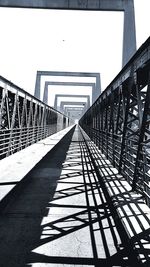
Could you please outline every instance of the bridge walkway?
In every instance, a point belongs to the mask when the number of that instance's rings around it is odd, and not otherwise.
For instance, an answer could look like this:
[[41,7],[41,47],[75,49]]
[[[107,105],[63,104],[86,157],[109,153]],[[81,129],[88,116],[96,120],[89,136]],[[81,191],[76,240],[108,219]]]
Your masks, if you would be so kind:
[[11,193],[0,213],[0,267],[23,267],[27,266],[38,267],[85,266],[136,266],[132,262],[132,257],[124,246],[120,234],[113,218],[113,214],[108,205],[105,195],[97,177],[96,173],[84,140],[82,135],[78,128],[73,129],[31,170],[21,182],[17,184],[11,196]]

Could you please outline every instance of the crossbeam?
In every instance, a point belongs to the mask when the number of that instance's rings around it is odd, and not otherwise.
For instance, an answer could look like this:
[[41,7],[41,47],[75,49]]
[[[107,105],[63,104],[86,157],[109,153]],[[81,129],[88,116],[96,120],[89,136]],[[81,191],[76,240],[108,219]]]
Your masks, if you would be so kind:
[[71,101],[61,101],[60,106],[60,111],[63,112],[64,106],[70,105],[69,106],[71,105],[75,106],[73,105],[78,106],[84,106],[82,107],[86,106],[88,108],[90,107],[88,106],[86,101],[81,101],[77,102]]
[[60,76],[65,77],[86,77],[95,78],[96,80],[96,82],[95,83],[91,83],[91,85],[88,84],[90,83],[81,83],[80,81],[80,85],[79,84],[79,82],[69,83],[70,82],[65,82],[47,81],[45,82],[44,95],[44,99],[47,99],[48,95],[47,97],[48,92],[47,92],[49,84],[50,85],[65,85],[65,84],[69,86],[69,84],[73,86],[86,86],[92,86],[92,100],[93,102],[97,99],[101,92],[101,85],[100,74],[98,73],[80,72],[70,72],[52,71],[37,71],[36,79],[34,96],[40,99],[41,87],[41,79],[43,76],[48,77],[56,76],[56,77]]
[[90,96],[88,95],[77,95],[63,94],[56,94],[55,96],[54,107],[57,111],[58,107],[58,98],[65,98],[63,97],[67,98],[65,97],[69,98],[67,97],[71,98],[69,97],[74,98],[86,98],[87,100],[88,107],[90,107]]
[[78,10],[82,10],[115,11],[123,11],[124,13],[124,29],[123,46],[123,50],[122,65],[124,66],[129,60],[136,50],[136,40],[135,21],[134,8],[134,4],[133,0],[56,0],[21,0],[23,1],[17,0],[0,0],[0,7],[11,7],[28,8],[32,8],[55,9]]
[[81,111],[83,110],[83,107],[78,107],[66,106],[65,109],[66,111],[70,110],[74,110]]
[[[95,84],[96,83],[92,83],[78,82],[53,82],[49,81],[48,83],[46,80],[45,84],[43,98],[43,102],[47,104],[48,104],[48,94],[49,86],[60,86],[73,87],[71,86],[80,87],[91,87],[92,91],[92,103],[94,103],[94,102],[100,94],[100,90],[98,90],[98,87],[96,91]],[[56,107],[56,101],[54,103],[54,107]],[[56,100],[56,98],[54,99]]]
[[76,9],[80,10],[82,9],[93,10],[116,11],[123,11],[124,9],[124,1],[120,0],[72,0],[40,0],[42,1],[36,0],[21,0],[23,1],[17,0],[0,0],[0,6],[5,7],[10,7],[29,8],[34,8],[53,9]]
[[79,120],[83,115],[83,110],[68,110],[66,111],[65,109],[65,114],[67,114],[67,117],[68,115],[71,119],[75,120]]

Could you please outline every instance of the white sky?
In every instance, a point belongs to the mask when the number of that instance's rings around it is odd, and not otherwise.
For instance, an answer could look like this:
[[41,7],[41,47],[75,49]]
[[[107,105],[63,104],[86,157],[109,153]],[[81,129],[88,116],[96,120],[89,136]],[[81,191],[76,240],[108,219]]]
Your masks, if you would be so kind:
[[[23,9],[18,9],[0,8],[0,32],[1,36],[0,49],[0,74],[18,85],[33,94],[34,92],[36,70],[76,71],[91,72],[101,72],[101,77],[102,89],[104,89],[121,69],[122,49],[123,27],[123,12],[117,12],[71,11],[49,10]],[[150,18],[149,14],[150,8],[150,0],[135,0],[135,12],[136,24],[137,44],[138,48],[149,36]],[[66,94],[70,93],[66,90]],[[56,93],[62,93],[60,91]]]

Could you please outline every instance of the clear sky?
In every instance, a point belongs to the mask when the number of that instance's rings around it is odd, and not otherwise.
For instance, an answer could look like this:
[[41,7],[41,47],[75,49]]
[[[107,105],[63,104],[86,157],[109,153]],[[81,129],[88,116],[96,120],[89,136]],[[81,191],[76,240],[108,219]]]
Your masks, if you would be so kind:
[[[31,93],[34,93],[35,76],[37,70],[79,71],[88,72],[101,72],[102,89],[104,89],[121,69],[123,26],[123,13],[121,12],[67,11],[52,10],[18,9],[0,8],[0,31],[1,35],[0,50],[0,74]],[[135,0],[135,13],[136,23],[137,45],[138,47],[148,38],[150,30],[150,18],[149,14],[150,6],[150,0]]]

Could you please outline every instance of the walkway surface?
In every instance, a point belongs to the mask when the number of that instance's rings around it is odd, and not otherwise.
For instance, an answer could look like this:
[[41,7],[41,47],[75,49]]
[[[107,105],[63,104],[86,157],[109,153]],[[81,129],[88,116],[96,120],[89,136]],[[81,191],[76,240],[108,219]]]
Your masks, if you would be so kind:
[[44,157],[29,173],[21,182],[17,184],[13,193],[9,198],[5,207],[1,210],[0,217],[0,267],[23,267],[28,266],[32,267],[93,266],[127,266],[121,255],[123,248],[110,211],[107,204],[102,190],[98,181],[92,164],[84,142],[78,128],[71,130],[60,142],[57,146]]

